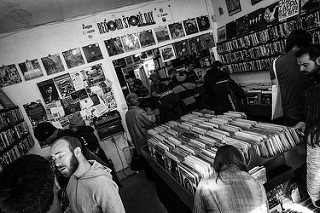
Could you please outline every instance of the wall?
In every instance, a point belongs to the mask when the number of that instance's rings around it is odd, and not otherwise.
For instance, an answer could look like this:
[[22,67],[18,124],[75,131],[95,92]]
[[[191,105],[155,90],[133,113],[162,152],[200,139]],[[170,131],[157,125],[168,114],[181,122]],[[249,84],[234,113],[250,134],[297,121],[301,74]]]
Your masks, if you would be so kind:
[[[146,48],[115,56],[109,57],[103,41],[116,36],[124,35],[128,33],[140,32],[145,29],[151,29],[159,26],[165,25],[195,17],[208,14],[207,1],[203,0],[196,1],[192,0],[173,0],[171,1],[157,1],[116,9],[118,10],[108,11],[87,16],[79,17],[74,19],[48,25],[41,26],[11,34],[0,35],[0,64],[5,65],[16,64],[21,76],[23,76],[17,64],[30,60],[37,59],[41,61],[41,58],[53,54],[59,53],[61,58],[63,58],[61,53],[72,48],[81,47],[98,42],[103,54],[104,59],[89,64],[85,64],[68,70],[64,60],[62,60],[66,71],[47,76],[44,68],[41,62],[40,62],[44,76],[17,84],[8,86],[3,88],[5,92],[22,111],[28,123],[30,129],[32,129],[22,105],[38,99],[43,101],[39,90],[36,83],[64,74],[72,70],[80,70],[94,64],[102,63],[105,72],[105,76],[113,82],[113,89],[115,93],[116,102],[124,124],[124,116],[127,109],[125,102],[114,68],[112,64],[112,60],[120,58],[140,52],[155,48],[173,42],[172,40]],[[143,27],[134,27],[105,34],[89,40],[83,39],[81,32],[82,24],[94,23],[98,21],[108,20],[126,15],[133,15],[140,10],[153,10],[163,3],[169,4],[172,12],[173,20],[166,23]],[[123,136],[115,137],[116,145],[110,141],[112,140],[106,140],[101,142],[102,146],[109,158],[113,160],[117,171],[128,166],[125,155],[128,155],[128,144]],[[49,148],[41,149],[37,141],[30,152],[39,154],[43,156],[49,156]],[[120,155],[116,149],[117,144],[120,150]],[[179,39],[181,40],[193,36],[189,36]]]
[[[226,0],[211,0],[212,5],[217,25],[218,28],[225,25],[230,22],[235,20],[256,10],[270,5],[276,2],[278,2],[278,0],[263,0],[259,2],[254,5],[251,4],[251,0],[240,0],[241,7],[241,11],[231,16],[229,16],[228,11],[226,5]],[[252,72],[242,73],[232,74],[231,77],[237,82],[245,83],[258,82],[270,82],[270,78],[269,74],[266,70],[265,72]],[[220,6],[223,10],[223,15],[219,15],[219,8]]]

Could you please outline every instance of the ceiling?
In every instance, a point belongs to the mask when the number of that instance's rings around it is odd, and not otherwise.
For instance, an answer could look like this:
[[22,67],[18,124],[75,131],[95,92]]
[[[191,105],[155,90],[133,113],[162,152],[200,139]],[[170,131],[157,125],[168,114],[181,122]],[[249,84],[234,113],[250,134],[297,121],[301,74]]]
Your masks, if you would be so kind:
[[152,0],[0,0],[0,33],[8,33],[23,29],[34,27],[40,25],[51,22],[62,21],[66,19],[71,18],[82,15],[86,15],[91,14],[96,12],[107,11],[122,7],[144,2],[150,1]]

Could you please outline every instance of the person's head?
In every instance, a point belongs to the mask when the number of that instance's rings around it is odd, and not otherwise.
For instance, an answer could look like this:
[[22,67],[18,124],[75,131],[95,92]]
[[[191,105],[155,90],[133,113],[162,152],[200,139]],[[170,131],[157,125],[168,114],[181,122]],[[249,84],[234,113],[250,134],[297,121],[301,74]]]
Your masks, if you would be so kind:
[[312,44],[302,49],[301,49],[295,53],[296,58],[297,56],[297,61],[300,67],[300,71],[305,73],[308,76],[312,76],[319,73],[320,69],[320,45]]
[[45,145],[49,145],[53,143],[56,138],[56,134],[55,133],[57,129],[57,128],[53,126],[50,122],[42,122],[44,123],[39,123],[34,129],[34,135],[36,139],[40,142]]
[[160,83],[159,86],[159,91],[162,93],[166,92],[167,90],[168,92],[168,86],[164,83]]
[[51,86],[49,86],[47,90],[48,91],[46,92],[51,94],[53,90]]
[[143,85],[142,81],[139,79],[135,79],[134,82],[134,86],[138,86],[139,87]]
[[243,157],[239,150],[237,149],[233,146],[229,145],[224,145],[226,146],[219,147],[216,153],[216,155],[214,161],[214,166],[213,164],[214,169],[218,174],[219,175],[221,171],[224,166],[234,165],[238,167],[241,171],[248,171]]
[[290,33],[286,40],[286,46],[285,50],[286,52],[290,52],[292,49],[297,48],[301,49],[311,44],[312,43],[312,39],[311,35],[307,31],[299,29],[300,30],[295,30]]
[[77,129],[77,127],[81,126],[85,126],[85,122],[83,118],[80,113],[76,113],[72,115],[69,119],[70,125],[69,123],[69,128],[72,129]]
[[187,72],[189,72],[193,70],[193,64],[189,59],[184,62],[184,67]]
[[137,94],[135,93],[129,93],[126,97],[126,101],[128,106],[138,106],[139,104],[139,99]]
[[220,61],[213,61],[212,64],[212,68],[215,69],[222,69],[223,65],[224,66],[222,62]]
[[19,158],[6,167],[0,174],[0,208],[6,212],[19,213],[34,213],[57,212],[62,212],[55,192],[54,176],[51,170],[49,161],[38,155],[29,154],[31,155],[25,155]]
[[64,136],[64,137],[57,139],[52,145],[50,150],[51,156],[51,157],[61,174],[66,177],[69,177],[75,173],[79,166],[79,163],[84,159],[85,159],[82,153],[82,147],[80,142],[77,138],[70,136]]
[[161,76],[159,75],[161,74],[156,73],[152,73],[150,76],[150,81],[151,79],[152,83],[158,83],[156,82],[160,81]]

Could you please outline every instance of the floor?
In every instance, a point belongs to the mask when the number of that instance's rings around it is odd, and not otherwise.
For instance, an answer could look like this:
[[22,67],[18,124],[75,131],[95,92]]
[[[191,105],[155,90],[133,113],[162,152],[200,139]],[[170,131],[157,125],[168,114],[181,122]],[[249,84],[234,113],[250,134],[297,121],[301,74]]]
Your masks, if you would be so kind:
[[168,213],[164,206],[162,204],[157,195],[155,186],[153,181],[150,181],[146,178],[144,170],[137,174],[128,169],[122,171],[118,172],[118,176],[122,185],[120,189],[120,195],[123,203],[125,207],[126,213]]

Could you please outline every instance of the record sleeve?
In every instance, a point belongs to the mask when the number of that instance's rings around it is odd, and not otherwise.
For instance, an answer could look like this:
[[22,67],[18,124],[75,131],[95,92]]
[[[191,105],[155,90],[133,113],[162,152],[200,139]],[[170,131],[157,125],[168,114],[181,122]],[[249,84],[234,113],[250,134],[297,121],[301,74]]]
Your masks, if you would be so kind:
[[131,33],[133,34],[128,34],[124,36],[121,37],[122,43],[125,51],[127,52],[135,50],[140,49],[139,37],[137,33]]
[[167,26],[161,26],[159,27],[154,29],[154,30],[158,43],[165,41],[170,40],[169,32]]
[[67,73],[65,74],[54,78],[54,81],[60,93],[62,98],[64,98],[68,96],[73,92],[75,91],[72,81],[72,80],[69,73]]
[[65,69],[62,63],[62,61],[59,54],[53,54],[55,55],[50,55],[46,57],[41,58],[42,62],[47,73],[47,75],[49,75],[60,72],[65,71]]
[[38,60],[36,59],[34,60],[28,61],[23,63],[19,63],[19,66],[25,80],[26,81],[30,80],[43,76],[43,73]]
[[124,50],[120,37],[115,37],[117,38],[112,38],[108,40],[105,40],[104,42],[108,52],[109,56],[111,56],[119,54],[124,53]]
[[20,75],[17,69],[15,64],[13,64],[9,65],[0,67],[0,87],[3,87],[15,84],[22,82]]
[[199,16],[201,17],[197,17],[197,23],[200,31],[204,31],[209,29],[210,28],[210,24],[209,17],[207,16]]
[[155,40],[153,35],[152,30],[145,30],[147,31],[143,31],[139,33],[139,37],[140,43],[142,48],[150,46],[155,44]]
[[214,47],[215,46],[214,37],[213,39],[213,34],[211,33],[207,33],[200,36],[200,38],[203,51],[204,50],[206,50]]
[[181,41],[174,43],[175,50],[178,58],[181,57],[186,56],[190,54],[188,42],[187,44],[187,40],[182,40],[184,41]]
[[49,104],[53,102],[57,101],[60,99],[59,96],[57,89],[54,83],[53,79],[48,79],[48,80],[37,83],[37,85],[45,103],[45,104]]
[[180,176],[181,182],[185,189],[193,195],[194,195],[196,190],[197,184],[197,178],[198,178],[196,173],[191,171],[188,169],[187,169],[185,165],[179,164],[181,165],[178,165]]
[[80,50],[80,48],[73,48],[75,49],[68,50],[62,53],[63,55],[68,68],[68,69],[85,64],[85,63],[84,59]]
[[167,45],[159,48],[159,50],[161,57],[162,61],[165,62],[175,59],[176,59],[176,57],[172,44],[168,45]]
[[189,35],[199,32],[198,25],[197,27],[196,19],[194,18],[192,19],[190,19],[183,21],[184,26],[186,33],[186,35]]
[[99,60],[103,59],[103,56],[100,48],[98,43],[96,43],[94,44],[88,45],[84,47],[82,47],[85,57],[86,57],[87,63],[89,63]]
[[185,36],[185,33],[181,22],[177,22],[179,23],[175,23],[171,24],[168,26],[171,34],[171,38],[174,39],[180,38]]

